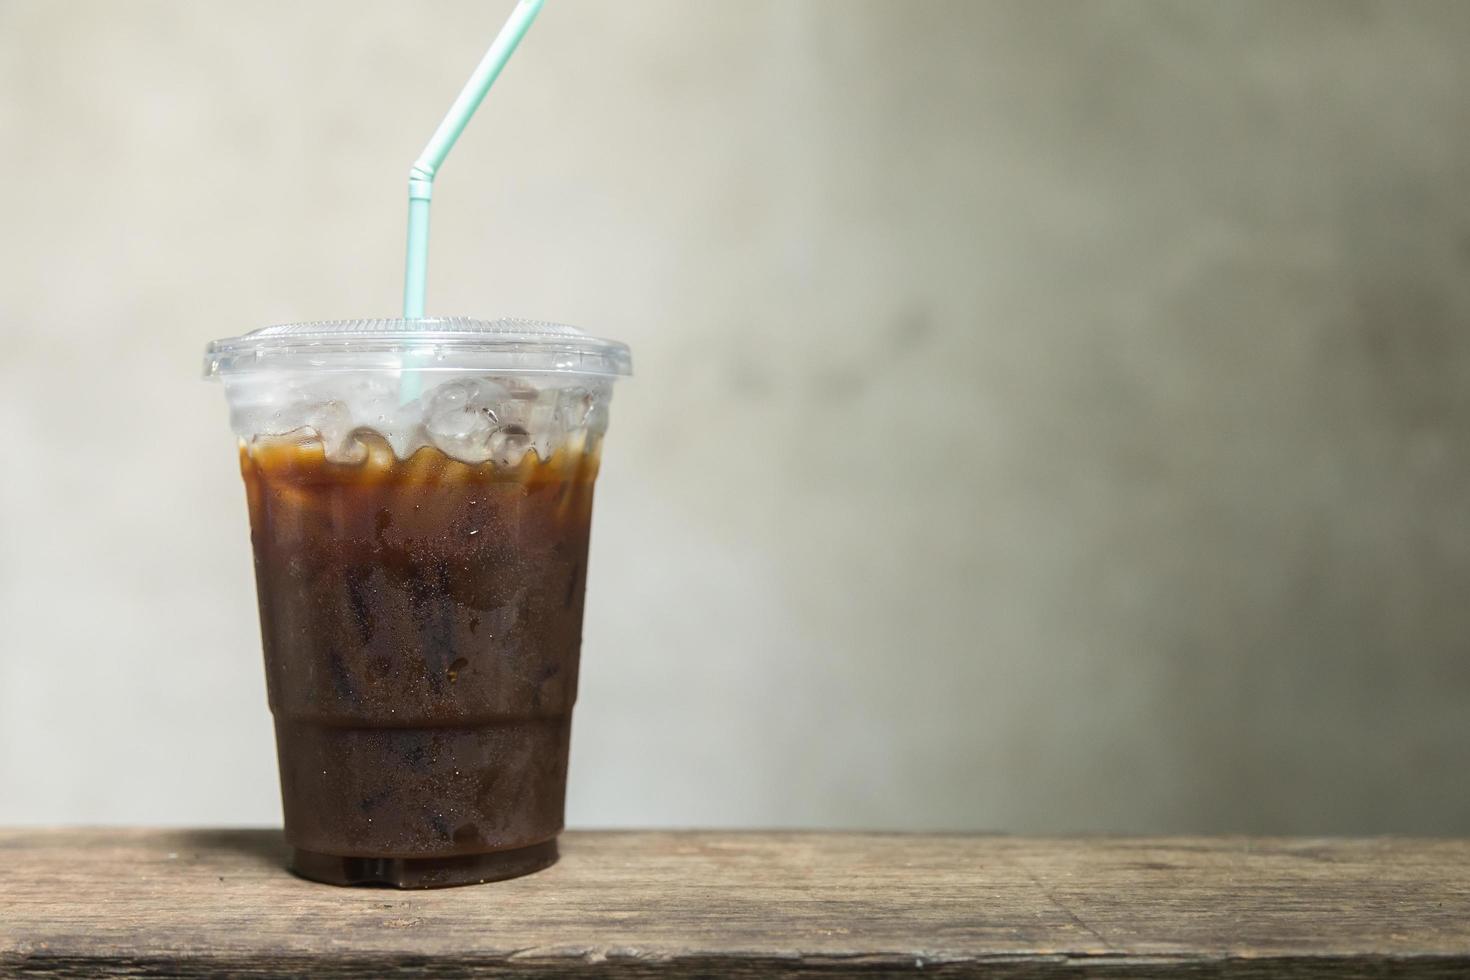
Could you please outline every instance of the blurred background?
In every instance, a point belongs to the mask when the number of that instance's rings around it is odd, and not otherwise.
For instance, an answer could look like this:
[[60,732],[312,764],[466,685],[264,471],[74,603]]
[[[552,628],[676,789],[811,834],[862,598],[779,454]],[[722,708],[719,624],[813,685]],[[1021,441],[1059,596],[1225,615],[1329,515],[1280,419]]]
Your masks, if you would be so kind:
[[[1470,833],[1470,4],[1446,0],[1037,3],[1027,0],[552,0],[442,172],[435,201],[429,311],[553,318],[631,343],[638,373],[616,396],[595,524],[568,815],[573,826],[764,826],[1127,832]],[[279,808],[242,489],[221,391],[198,380],[204,342],[274,322],[398,312],[408,167],[510,8],[505,2],[89,0],[0,0],[0,419],[0,823],[277,823]]]

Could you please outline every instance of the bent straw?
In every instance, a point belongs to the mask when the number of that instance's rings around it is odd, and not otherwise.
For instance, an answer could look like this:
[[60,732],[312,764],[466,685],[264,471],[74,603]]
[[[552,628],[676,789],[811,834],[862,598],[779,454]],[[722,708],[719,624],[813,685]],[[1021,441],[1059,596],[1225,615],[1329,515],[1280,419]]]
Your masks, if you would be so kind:
[[434,179],[438,170],[541,9],[544,0],[520,0],[507,21],[412,167],[409,178],[409,212],[404,301],[404,317],[410,319],[423,318],[425,310],[430,202]]

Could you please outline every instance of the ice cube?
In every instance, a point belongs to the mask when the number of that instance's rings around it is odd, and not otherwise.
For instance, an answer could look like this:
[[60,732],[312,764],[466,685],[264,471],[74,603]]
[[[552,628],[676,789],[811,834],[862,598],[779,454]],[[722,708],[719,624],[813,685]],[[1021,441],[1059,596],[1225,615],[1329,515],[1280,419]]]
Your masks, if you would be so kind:
[[512,467],[519,465],[526,452],[532,445],[532,440],[527,428],[517,423],[511,423],[497,428],[489,438],[487,458],[493,458],[497,466]]
[[465,379],[442,385],[428,395],[425,429],[431,443],[447,455],[468,463],[482,463],[492,456],[491,440],[500,427],[498,407],[504,396],[503,388],[488,379]]

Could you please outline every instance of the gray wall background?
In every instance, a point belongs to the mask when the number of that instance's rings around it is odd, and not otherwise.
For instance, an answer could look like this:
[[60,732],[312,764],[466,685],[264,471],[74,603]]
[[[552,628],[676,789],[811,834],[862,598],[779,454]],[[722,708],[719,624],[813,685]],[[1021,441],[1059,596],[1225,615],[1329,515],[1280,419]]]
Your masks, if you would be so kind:
[[[631,342],[639,375],[618,393],[598,504],[568,816],[574,825],[747,825],[1060,830],[1470,833],[1470,57],[1470,4],[1451,2],[981,2],[977,0],[553,0],[440,177],[432,252],[431,311],[552,317]],[[405,171],[511,3],[350,0],[219,2],[0,0],[0,420],[0,822],[274,823],[279,817],[242,494],[220,392],[196,379],[205,340],[288,319],[394,314],[400,299]]]

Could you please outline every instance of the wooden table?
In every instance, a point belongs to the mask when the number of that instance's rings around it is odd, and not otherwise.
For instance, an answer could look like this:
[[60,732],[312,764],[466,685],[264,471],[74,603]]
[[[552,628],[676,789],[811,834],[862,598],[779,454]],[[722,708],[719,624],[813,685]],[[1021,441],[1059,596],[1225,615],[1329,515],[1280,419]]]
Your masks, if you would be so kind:
[[563,973],[612,977],[863,975],[1046,977],[1470,977],[1470,841],[1381,839],[1117,838],[1071,839],[836,833],[615,832],[566,834],[561,863],[548,871],[509,882],[428,892],[333,888],[296,879],[283,871],[284,841],[274,831],[0,830],[0,975],[446,976]]

